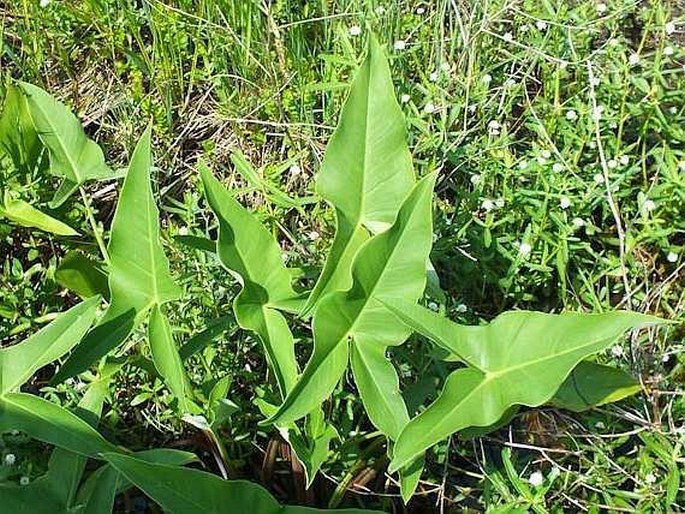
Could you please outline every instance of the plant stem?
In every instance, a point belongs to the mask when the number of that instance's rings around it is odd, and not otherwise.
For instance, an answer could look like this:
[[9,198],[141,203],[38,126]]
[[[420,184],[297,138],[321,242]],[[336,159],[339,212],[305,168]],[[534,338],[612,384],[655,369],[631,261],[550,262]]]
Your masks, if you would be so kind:
[[109,265],[110,261],[106,246],[98,228],[88,196],[87,196],[83,187],[78,187],[85,207],[87,217],[91,226],[96,241],[106,264]]

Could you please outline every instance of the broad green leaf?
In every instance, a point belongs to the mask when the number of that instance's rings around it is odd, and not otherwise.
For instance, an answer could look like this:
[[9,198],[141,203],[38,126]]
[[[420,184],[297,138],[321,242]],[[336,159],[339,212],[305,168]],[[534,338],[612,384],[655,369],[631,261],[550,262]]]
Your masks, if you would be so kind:
[[64,408],[38,397],[23,393],[8,393],[0,396],[0,431],[14,429],[23,431],[35,438],[75,453],[90,457],[97,458],[99,454],[106,452],[117,452],[117,448],[106,440],[84,420]]
[[95,316],[97,307],[100,301],[99,297],[94,297],[77,305],[69,310],[61,314],[48,325],[24,341],[0,350],[0,395],[15,390],[33,375],[37,370],[62,356],[78,343],[91,325]]
[[[371,239],[359,250],[353,265],[353,284],[349,291],[329,293],[319,304],[313,317],[314,352],[298,382],[275,414],[266,423],[282,424],[294,421],[304,416],[330,395],[346,368],[348,355],[348,340],[353,337],[355,345],[377,345],[383,348],[402,343],[411,332],[379,301],[383,299],[400,298],[409,302],[417,300],[424,291],[426,276],[426,262],[432,242],[432,190],[435,179],[434,173],[419,181],[405,200],[392,227]],[[385,425],[388,421],[378,418],[371,421]],[[372,414],[376,410],[370,406]]]
[[316,185],[320,195],[335,208],[337,223],[336,235],[323,271],[304,308],[304,313],[309,312],[329,292],[348,289],[352,284],[352,263],[357,250],[369,237],[368,232],[377,233],[387,229],[394,221],[400,206],[415,182],[411,158],[407,145],[404,117],[394,95],[392,79],[387,61],[378,42],[371,36],[366,58],[357,72],[341,114],[338,126],[328,144]]
[[112,172],[105,163],[102,150],[96,143],[87,137],[79,120],[68,108],[39,87],[25,83],[19,83],[26,96],[27,106],[36,131],[49,153],[50,163],[50,173],[64,178],[49,205],[54,208],[59,206],[81,185],[89,180],[98,180],[112,177]]
[[282,507],[264,488],[243,480],[226,481],[215,475],[199,470],[152,463],[119,454],[105,454],[109,463],[168,512],[172,514],[219,514],[227,512],[238,512],[266,514],[305,514],[321,512],[336,512],[342,514],[360,514],[374,511],[351,509],[327,511],[305,507]]
[[283,263],[280,249],[275,239],[253,215],[238,203],[211,173],[205,165],[201,165],[200,172],[207,200],[219,222],[217,249],[218,256],[223,266],[236,276],[244,287],[234,300],[233,307],[236,319],[242,328],[256,332],[259,336],[265,349],[271,368],[275,374],[280,391],[283,396],[292,388],[298,372],[292,335],[282,314],[276,310],[286,305],[299,295],[292,289],[290,273]]
[[149,325],[149,343],[153,361],[157,370],[172,393],[178,399],[180,411],[187,413],[190,409],[188,403],[188,397],[190,390],[185,370],[173,338],[169,322],[159,306],[155,305],[152,309]]
[[84,298],[88,298],[97,295],[102,295],[105,299],[109,300],[109,290],[107,280],[107,275],[98,265],[93,259],[76,250],[71,250],[60,261],[55,272],[55,279],[57,283]]
[[[85,467],[86,459],[82,456],[57,447],[53,452],[49,460],[47,473],[25,486],[18,486],[4,483],[0,483],[0,495],[3,507],[7,512],[27,514],[40,513],[52,514],[68,512]],[[107,390],[106,384],[96,381],[90,385],[85,395],[79,403],[79,408],[83,413],[81,417],[85,415],[98,419]]]
[[60,236],[74,236],[79,234],[75,230],[68,225],[54,218],[35,208],[23,200],[11,198],[8,194],[5,193],[4,202],[0,207],[0,217],[4,217],[22,226],[30,228],[35,228]]
[[627,373],[619,369],[587,361],[583,361],[575,367],[555,394],[550,403],[554,406],[573,411],[580,412],[596,406],[618,401],[641,390],[641,386],[639,382]]
[[164,253],[160,237],[159,212],[155,203],[150,181],[150,170],[152,163],[150,147],[151,130],[149,126],[135,148],[114,216],[108,248],[110,259],[109,284],[111,303],[99,325],[92,330],[75,350],[54,379],[53,384],[82,372],[94,362],[121,344],[141,321],[150,308],[180,298],[181,291],[171,278],[168,260]]
[[462,358],[471,367],[458,369],[449,376],[440,395],[431,405],[404,428],[395,446],[391,470],[400,468],[425,450],[451,434],[468,427],[488,426],[497,422],[509,408],[515,405],[538,406],[550,400],[577,364],[587,357],[608,347],[625,331],[649,323],[662,323],[661,319],[637,313],[616,311],[602,314],[581,314],[577,313],[549,314],[525,311],[504,313],[486,326],[461,326],[419,305],[402,301],[384,300],[385,304],[410,327]]
[[[110,464],[106,463],[91,474],[88,479],[79,490],[76,505],[81,508],[84,514],[110,514],[113,509],[116,495],[121,493],[134,485],[124,477],[114,468]],[[175,466],[181,466],[198,460],[194,454],[178,450],[161,448],[136,452],[135,457],[144,461]]]
[[8,86],[2,113],[0,117],[0,147],[4,148],[12,160],[16,169],[22,173],[28,174],[37,166],[41,153],[41,144],[27,109],[26,100],[17,87],[13,85]]

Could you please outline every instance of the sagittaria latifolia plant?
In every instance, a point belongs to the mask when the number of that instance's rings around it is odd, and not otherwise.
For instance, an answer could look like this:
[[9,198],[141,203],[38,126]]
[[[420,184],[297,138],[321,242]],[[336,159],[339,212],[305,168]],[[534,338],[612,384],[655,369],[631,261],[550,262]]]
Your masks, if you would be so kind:
[[[576,411],[620,399],[640,389],[635,380],[621,371],[586,360],[609,346],[626,330],[662,320],[633,312],[547,314],[523,311],[504,313],[485,326],[463,326],[421,306],[431,261],[433,190],[438,174],[416,177],[406,140],[404,120],[394,94],[389,67],[378,43],[372,37],[364,61],[357,72],[316,180],[317,193],[335,210],[336,232],[327,260],[312,291],[297,291],[278,243],[269,230],[226,189],[203,162],[197,166],[205,197],[218,222],[218,237],[207,248],[243,287],[231,306],[239,327],[258,335],[268,364],[271,388],[254,400],[264,415],[262,427],[274,427],[289,444],[305,470],[308,486],[327,457],[330,444],[340,436],[322,408],[349,368],[369,420],[386,437],[390,471],[398,473],[405,502],[414,494],[422,472],[425,452],[452,434],[481,434],[507,423],[521,406],[534,407],[549,403]],[[177,346],[166,311],[183,293],[172,277],[161,242],[158,213],[151,185],[151,136],[148,128],[139,141],[125,175],[106,247],[91,218],[103,262],[76,252],[67,253],[56,272],[61,283],[85,299],[25,342],[0,350],[0,430],[18,430],[57,446],[47,474],[26,488],[2,484],[2,492],[17,505],[32,505],[32,512],[70,512],[78,508],[110,512],[116,494],[133,483],[170,512],[222,512],[227,504],[253,512],[313,512],[302,507],[281,507],[262,488],[245,482],[231,481],[181,465],[197,460],[191,453],[162,449],[133,453],[105,439],[95,430],[110,379],[125,365],[136,362],[124,344],[134,330],[147,327],[146,345],[155,373],[164,381],[182,418],[205,432],[216,445],[217,462],[225,464],[228,457],[216,429],[231,415],[228,380],[219,380],[208,396],[187,377],[184,361],[195,350]],[[0,143],[17,173],[46,171],[63,179],[49,206],[62,205],[77,189],[87,203],[84,182],[116,179],[99,147],[85,135],[79,121],[66,107],[36,86],[20,83],[9,88],[0,125]],[[410,413],[388,348],[403,344],[415,331],[455,367],[433,402]],[[76,413],[19,389],[40,367],[60,360],[53,384],[79,374],[90,382]],[[3,214],[12,221],[67,237],[77,232],[23,201],[5,186]],[[289,324],[294,321],[309,328],[314,348],[304,370],[298,366],[298,350]],[[85,476],[85,459],[102,460],[103,465]],[[50,499],[42,508],[33,490]],[[98,318],[97,309],[104,300],[107,309]]]

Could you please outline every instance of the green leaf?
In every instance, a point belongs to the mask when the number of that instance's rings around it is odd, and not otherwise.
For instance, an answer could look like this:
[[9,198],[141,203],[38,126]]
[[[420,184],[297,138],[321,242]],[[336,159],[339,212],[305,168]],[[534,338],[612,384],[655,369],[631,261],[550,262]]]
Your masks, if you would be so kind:
[[57,283],[84,298],[88,298],[97,295],[102,295],[105,299],[109,300],[109,292],[107,275],[93,259],[76,250],[71,250],[60,261],[55,272],[55,279]]
[[[134,485],[124,477],[114,468],[110,464],[106,463],[91,474],[79,491],[76,506],[81,506],[83,514],[110,514],[113,510],[116,495],[121,493]],[[162,448],[164,449],[154,449],[136,452],[135,457],[144,461],[178,466],[187,464],[198,460],[194,454],[182,451]]]
[[[402,343],[411,332],[379,301],[383,299],[400,298],[409,302],[417,300],[423,292],[426,279],[426,263],[432,242],[432,189],[436,177],[432,174],[419,181],[401,207],[394,225],[388,230],[372,238],[359,250],[353,265],[353,284],[349,291],[329,293],[319,304],[313,317],[314,352],[302,375],[277,412],[266,423],[287,424],[302,417],[319,405],[329,396],[346,368],[348,352],[348,339],[353,337],[355,345],[377,345],[383,348]],[[386,425],[387,421],[376,417],[372,422]],[[372,414],[377,409],[369,405]]]
[[0,396],[0,431],[14,429],[23,431],[35,438],[75,453],[97,459],[100,453],[118,451],[117,447],[107,441],[94,429],[86,422],[76,415],[61,407],[46,400],[32,395],[21,393],[8,393]]
[[630,375],[619,369],[587,361],[582,361],[573,370],[563,383],[550,402],[554,406],[576,412],[580,412],[596,406],[618,401],[641,390],[641,384]]
[[33,375],[37,370],[62,356],[78,343],[91,325],[100,301],[99,297],[95,297],[81,303],[61,314],[48,325],[24,341],[15,345],[0,349],[0,395],[15,390]]
[[152,309],[149,325],[149,343],[153,361],[157,370],[172,393],[177,398],[181,412],[189,412],[188,397],[190,391],[186,374],[167,319],[157,304]]
[[74,236],[79,234],[75,230],[68,225],[46,214],[20,199],[13,199],[5,193],[4,202],[0,207],[0,215],[22,226],[30,228],[36,228],[40,230],[60,236]]
[[92,330],[75,350],[54,379],[53,384],[84,371],[94,362],[121,344],[141,321],[150,308],[180,298],[181,291],[171,278],[168,260],[164,253],[161,241],[159,225],[159,212],[155,203],[150,181],[150,170],[152,163],[150,147],[151,130],[149,126],[135,148],[114,216],[108,248],[110,259],[109,286],[112,301],[99,325]]
[[102,150],[96,143],[87,137],[79,120],[68,108],[39,87],[22,82],[20,85],[26,95],[26,102],[37,133],[48,151],[50,159],[50,171],[53,175],[63,177],[63,181],[54,196],[50,204],[52,208],[58,207],[80,186],[89,180],[98,180],[112,177],[112,172],[105,163]]
[[410,327],[457,355],[471,367],[458,369],[449,376],[440,395],[431,405],[404,428],[394,448],[394,456],[390,469],[395,470],[405,465],[425,450],[451,434],[468,427],[487,426],[496,423],[513,405],[538,406],[550,400],[576,365],[585,358],[608,347],[626,330],[648,323],[662,323],[659,318],[631,312],[612,312],[601,314],[582,314],[576,313],[550,314],[524,311],[503,313],[487,326],[461,326],[423,307],[403,301],[384,300],[385,304]]
[[309,312],[329,292],[348,289],[352,284],[352,262],[357,251],[369,236],[368,232],[377,233],[387,229],[394,221],[400,206],[415,182],[411,157],[406,142],[406,134],[404,118],[394,94],[392,79],[387,61],[377,41],[371,36],[366,58],[357,72],[341,114],[338,126],[327,147],[321,170],[317,178],[317,192],[335,208],[337,223],[336,235],[322,273],[304,308],[304,313]]
[[374,511],[351,509],[327,511],[305,507],[282,507],[263,487],[244,481],[227,481],[209,473],[197,470],[147,462],[131,457],[118,454],[106,454],[105,458],[121,473],[155,501],[165,510],[173,514],[220,514],[229,511],[265,514],[304,514],[320,512],[337,512],[341,514],[360,514]]
[[0,120],[0,144],[10,156],[16,169],[22,173],[27,174],[33,171],[39,161],[41,153],[41,144],[28,111],[25,98],[16,86],[8,85],[5,102]]
[[233,308],[238,322],[242,328],[256,332],[259,336],[265,349],[271,368],[275,374],[280,391],[283,396],[292,388],[298,372],[293,339],[285,319],[276,309],[285,307],[298,296],[292,288],[290,274],[283,262],[280,249],[275,239],[253,215],[238,203],[213,175],[205,165],[200,165],[200,172],[207,200],[219,222],[219,232],[217,244],[217,252],[222,265],[236,276],[244,287],[234,300]]

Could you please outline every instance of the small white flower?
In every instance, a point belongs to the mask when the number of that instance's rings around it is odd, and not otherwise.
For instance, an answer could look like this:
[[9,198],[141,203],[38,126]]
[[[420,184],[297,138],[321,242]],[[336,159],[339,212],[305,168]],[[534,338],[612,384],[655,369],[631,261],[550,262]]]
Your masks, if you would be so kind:
[[300,165],[294,164],[289,169],[291,175],[294,176],[296,176],[300,175],[301,171]]
[[482,82],[487,85],[492,81],[492,75],[485,73],[481,79]]
[[510,78],[505,81],[504,86],[505,88],[509,88],[509,89],[513,88],[516,84],[516,81],[512,78]]
[[596,9],[599,14],[604,14],[607,10],[607,5],[603,3],[600,3],[596,5]]
[[552,167],[552,170],[557,173],[560,173],[564,168],[563,164],[559,163],[554,163]]
[[602,173],[597,173],[593,176],[593,180],[598,184],[602,184],[604,181],[604,177]]
[[531,253],[532,249],[531,245],[525,242],[523,242],[519,244],[519,253],[520,255],[525,257],[529,255]]
[[425,104],[424,108],[424,112],[431,114],[435,112],[436,110],[436,106],[432,103],[428,102],[430,103]]
[[543,475],[540,471],[536,471],[530,474],[528,481],[528,483],[534,487],[538,487],[542,485],[544,481],[544,477]]
[[434,82],[438,80],[439,76],[439,73],[436,71],[432,71],[429,76],[429,80]]
[[667,258],[666,256],[668,262],[673,263],[677,262],[678,258],[678,254],[672,251],[671,251],[667,254]]
[[484,199],[481,205],[481,208],[487,212],[492,210],[495,206],[495,205],[493,201],[489,199]]
[[16,461],[16,457],[14,453],[9,453],[5,455],[4,461],[5,465],[10,466],[14,465]]
[[40,2],[39,4],[41,8],[45,8],[46,7],[50,4],[51,0],[40,0]]
[[611,38],[608,42],[609,46],[614,47],[618,46],[620,42],[617,38]]
[[354,25],[350,27],[348,31],[349,35],[355,37],[361,35],[362,31],[361,27],[358,26],[358,25]]
[[498,135],[500,132],[501,125],[500,124],[497,120],[491,120],[488,124],[488,132],[492,135]]
[[678,108],[675,106],[670,106],[668,110],[670,114],[676,114],[678,112]]
[[590,80],[590,84],[594,87],[596,87],[600,85],[601,84],[601,80],[599,77],[595,76],[593,76]]
[[505,204],[505,203],[504,199],[500,198],[501,199],[497,199],[495,202],[496,207],[501,208],[503,208]]
[[184,236],[188,234],[188,228],[185,226],[181,226],[178,231],[179,235]]
[[507,32],[503,35],[503,39],[507,42],[512,42],[513,40],[513,35],[511,32]]
[[675,23],[671,22],[667,22],[665,26],[665,30],[666,34],[670,35],[674,33],[676,31],[676,27]]
[[581,228],[585,225],[585,221],[582,218],[576,217],[574,219],[573,217],[572,223],[573,225],[576,229]]
[[599,121],[602,117],[602,115],[604,111],[604,107],[601,105],[597,105],[597,106],[593,108],[592,117],[593,121]]
[[650,199],[647,199],[644,203],[644,208],[649,212],[653,211],[656,207],[656,205],[654,201]]
[[416,14],[420,15],[424,14],[426,10],[425,9],[424,7],[418,7],[416,10]]
[[547,28],[547,24],[546,22],[542,20],[538,20],[536,23],[536,28],[541,32],[546,30]]
[[520,31],[524,33],[529,31],[531,28],[529,24],[524,24],[520,27]]
[[560,208],[564,210],[568,209],[571,205],[571,202],[569,198],[565,196],[562,196],[560,200]]
[[670,359],[670,354],[667,353],[663,355],[661,360],[665,365]]
[[438,311],[439,308],[437,303],[433,302],[429,302],[428,305],[429,310]]
[[607,166],[609,169],[613,169],[617,168],[618,164],[618,162],[614,159],[609,159],[611,160],[607,161]]
[[639,64],[640,60],[640,56],[636,53],[634,53],[630,55],[628,61],[631,66],[635,66]]
[[623,166],[624,166],[628,165],[630,160],[628,156],[624,154],[619,157],[619,163]]
[[393,46],[395,50],[400,51],[405,50],[406,46],[406,42],[403,40],[396,40]]
[[386,10],[384,6],[380,5],[376,8],[376,14],[380,16],[384,14],[385,14]]
[[20,479],[20,485],[22,486],[26,486],[29,484],[30,480],[28,476],[22,476]]
[[473,104],[471,105],[470,105],[468,109],[470,113],[475,113],[477,109],[477,105]]
[[519,169],[524,169],[527,167],[528,163],[526,160],[521,160],[518,164]]
[[576,120],[578,117],[578,116],[575,110],[571,109],[567,111],[565,116],[567,120],[572,121]]
[[480,183],[482,179],[481,175],[477,174],[473,174],[470,178],[470,182],[474,185],[476,185]]
[[545,149],[541,151],[541,156],[546,159],[550,159],[552,155],[551,151],[547,149]]
[[605,424],[601,421],[597,421],[594,426],[598,429],[601,430],[605,429]]
[[320,234],[316,231],[311,231],[308,236],[311,241],[315,241],[319,239],[320,238]]
[[588,147],[592,149],[596,149],[597,145],[595,141],[594,140],[590,140],[588,144]]
[[405,104],[409,102],[411,98],[410,95],[405,93],[406,94],[402,94],[400,98],[400,102],[403,104]]
[[441,71],[445,72],[449,72],[451,68],[450,64],[447,62],[445,61],[441,63],[440,67]]
[[657,479],[656,475],[652,472],[649,472],[645,477],[645,482],[650,485],[654,484],[657,480]]
[[663,54],[666,56],[670,56],[674,54],[675,51],[673,47],[671,46],[665,46],[663,50]]
[[619,358],[623,356],[624,355],[624,351],[623,347],[617,344],[618,345],[614,345],[611,349],[611,353],[615,358]]
[[464,304],[458,304],[455,309],[457,313],[464,313],[468,311],[468,307]]

